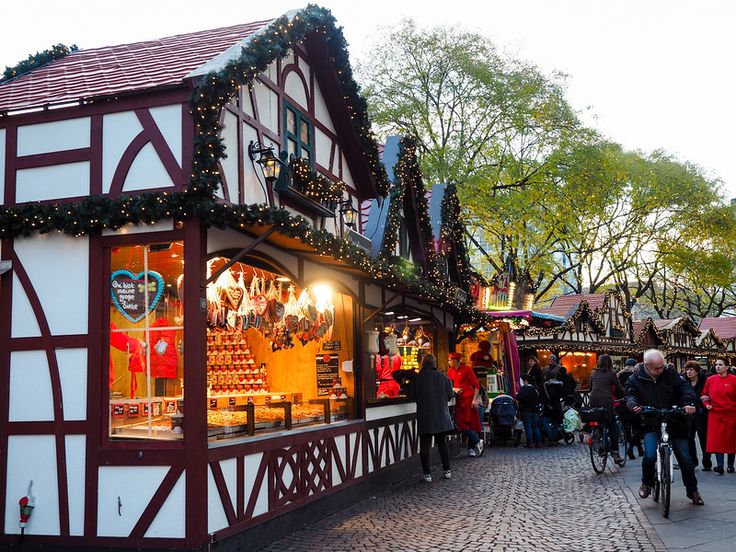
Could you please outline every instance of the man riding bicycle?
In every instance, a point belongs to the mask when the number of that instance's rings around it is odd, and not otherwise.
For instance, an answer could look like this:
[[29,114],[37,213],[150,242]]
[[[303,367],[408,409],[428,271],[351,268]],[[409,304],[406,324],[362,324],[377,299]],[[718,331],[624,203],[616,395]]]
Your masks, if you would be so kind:
[[[698,399],[689,384],[677,374],[675,369],[666,368],[664,356],[658,349],[649,349],[644,354],[644,362],[627,381],[625,398],[628,408],[633,412],[639,414],[643,405],[661,409],[677,406],[684,407],[685,414],[693,414]],[[705,504],[698,491],[697,482],[692,461],[689,455],[688,442],[688,428],[686,420],[671,420],[669,427],[673,451],[678,462],[688,497],[696,506]],[[655,472],[657,441],[660,428],[658,424],[643,427],[644,435],[643,441],[645,454],[642,463],[642,484],[639,489],[639,497],[645,498],[649,497],[655,478]]]

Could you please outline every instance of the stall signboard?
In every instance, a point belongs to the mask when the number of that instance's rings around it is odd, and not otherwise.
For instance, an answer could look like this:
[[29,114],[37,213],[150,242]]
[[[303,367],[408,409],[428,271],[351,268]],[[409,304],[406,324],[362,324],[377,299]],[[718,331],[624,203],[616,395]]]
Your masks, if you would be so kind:
[[[139,322],[157,306],[165,288],[164,278],[158,273],[151,271],[135,274],[127,270],[116,270],[111,275],[111,294],[113,303],[120,313],[133,323]],[[148,308],[146,312],[146,303]]]
[[339,383],[339,359],[337,355],[324,354],[316,356],[316,364],[317,384],[318,396],[330,395],[333,387],[335,383]]
[[322,350],[327,351],[341,351],[341,341],[337,340],[335,341],[326,341],[322,343]]

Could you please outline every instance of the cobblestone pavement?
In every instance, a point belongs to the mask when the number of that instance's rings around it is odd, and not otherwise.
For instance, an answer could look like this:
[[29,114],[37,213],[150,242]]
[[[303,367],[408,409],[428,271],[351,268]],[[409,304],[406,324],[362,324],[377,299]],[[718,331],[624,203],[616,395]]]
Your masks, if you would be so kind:
[[370,498],[272,544],[266,551],[391,551],[434,552],[473,551],[554,551],[577,552],[595,551],[618,552],[667,550],[623,479],[610,470],[599,476],[593,473],[585,445],[576,444],[539,449],[499,447],[487,448],[484,456],[478,459],[459,457],[452,462],[452,480],[442,480],[439,467],[435,466],[433,483],[421,482],[419,475],[394,486],[381,495]]

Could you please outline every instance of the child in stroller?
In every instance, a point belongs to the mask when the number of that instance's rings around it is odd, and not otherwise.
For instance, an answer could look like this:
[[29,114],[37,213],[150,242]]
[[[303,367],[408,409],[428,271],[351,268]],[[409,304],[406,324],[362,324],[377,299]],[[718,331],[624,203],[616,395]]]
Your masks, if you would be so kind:
[[499,395],[492,400],[490,404],[489,425],[490,430],[486,440],[488,445],[493,445],[497,440],[512,441],[516,448],[520,443],[523,430],[517,419],[518,407],[514,398],[508,395]]

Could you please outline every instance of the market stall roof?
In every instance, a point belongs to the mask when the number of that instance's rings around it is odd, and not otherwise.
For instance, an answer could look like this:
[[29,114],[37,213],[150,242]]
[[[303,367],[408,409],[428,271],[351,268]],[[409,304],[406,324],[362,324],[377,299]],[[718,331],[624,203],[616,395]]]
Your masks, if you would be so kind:
[[64,57],[4,83],[0,84],[0,112],[35,108],[78,101],[86,99],[140,91],[155,88],[180,86],[190,73],[209,61],[233,47],[242,48],[247,38],[268,25],[272,20],[266,20],[128,44],[76,51]]
[[713,329],[716,335],[723,340],[728,340],[736,338],[736,317],[711,317],[711,318],[703,318],[699,325],[700,330],[706,330]]
[[537,309],[537,312],[554,315],[560,317],[566,318],[570,316],[575,312],[582,301],[586,301],[593,310],[604,306],[606,299],[606,293],[598,293],[594,294],[573,294],[558,296],[555,298],[550,306]]
[[520,310],[516,311],[484,311],[485,315],[493,319],[502,318],[520,317],[529,320],[536,318],[543,320],[550,320],[561,323],[565,321],[565,317],[552,314],[546,312],[529,310]]

